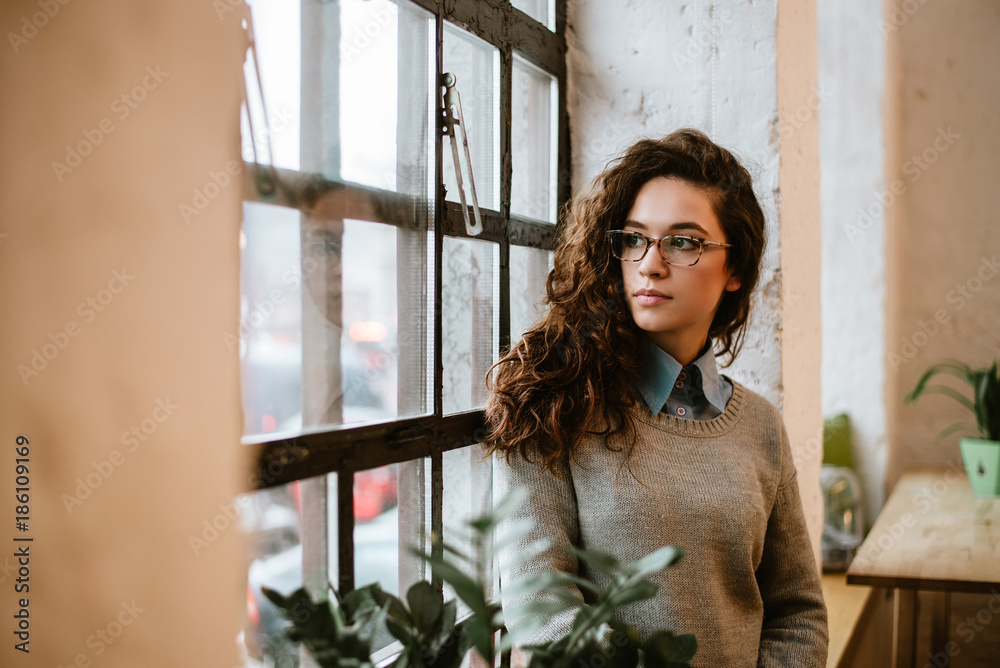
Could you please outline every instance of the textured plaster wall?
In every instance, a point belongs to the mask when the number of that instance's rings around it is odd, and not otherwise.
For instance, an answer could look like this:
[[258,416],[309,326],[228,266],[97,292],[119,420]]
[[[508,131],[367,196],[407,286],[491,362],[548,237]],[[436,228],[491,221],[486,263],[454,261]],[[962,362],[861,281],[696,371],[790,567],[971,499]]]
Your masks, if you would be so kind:
[[[803,501],[817,554],[822,515],[818,484],[820,395],[818,142],[815,113],[791,125],[796,110],[807,105],[816,83],[816,16],[809,6],[784,8],[781,19],[777,2],[710,2],[666,3],[644,0],[620,3],[570,2],[568,9],[568,85],[575,193],[583,189],[608,161],[641,136],[661,136],[683,126],[697,127],[741,157],[754,176],[757,193],[766,215],[769,240],[750,332],[738,360],[726,371],[782,408],[799,467]],[[786,190],[792,201],[790,212],[783,215],[781,209]],[[779,107],[785,115],[787,141],[782,141]],[[782,259],[787,247],[799,256],[796,262]],[[783,285],[782,272],[790,272],[794,281]],[[779,91],[779,70],[788,77]]]
[[893,100],[887,127],[890,143],[886,179],[902,181],[906,189],[889,210],[889,328],[886,365],[890,454],[887,484],[891,487],[902,471],[915,466],[959,464],[958,435],[934,444],[934,436],[950,423],[971,418],[967,411],[946,397],[929,396],[910,406],[901,405],[923,368],[948,356],[979,366],[1000,358],[1000,187],[1000,67],[1000,4],[984,0],[959,3],[927,3],[910,13],[890,14],[890,94]]
[[882,111],[885,88],[885,38],[882,27],[882,6],[867,0],[821,0],[817,3],[819,32],[819,105],[822,178],[822,320],[823,338],[822,391],[824,416],[847,413],[852,421],[854,465],[862,481],[867,523],[871,523],[884,501],[883,486],[887,453],[885,375],[886,338],[885,237],[885,134]]
[[[248,483],[241,446],[238,357],[224,346],[223,333],[239,329],[239,235],[241,180],[232,178],[186,225],[178,208],[239,159],[239,73],[241,36],[235,12],[222,21],[211,4],[199,1],[43,3],[28,0],[0,4],[4,36],[0,57],[4,97],[0,110],[0,173],[5,189],[0,206],[0,281],[5,324],[0,329],[0,436],[3,446],[0,513],[5,546],[0,558],[0,610],[4,619],[0,666],[234,666],[246,577],[232,500]],[[30,437],[30,510],[25,543],[14,543],[14,440],[19,433]],[[29,601],[30,654],[13,649],[17,598]],[[28,590],[15,593],[15,546],[30,546]],[[213,540],[195,552],[190,538],[205,536],[208,522],[218,529]],[[15,50],[7,31],[27,36]],[[70,170],[53,170],[57,160]]]

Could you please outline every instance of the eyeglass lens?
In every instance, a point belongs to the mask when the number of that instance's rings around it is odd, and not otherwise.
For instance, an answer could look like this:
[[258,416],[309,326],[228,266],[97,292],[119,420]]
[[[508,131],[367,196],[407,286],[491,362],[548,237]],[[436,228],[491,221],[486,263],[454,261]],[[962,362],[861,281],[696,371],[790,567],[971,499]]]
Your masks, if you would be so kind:
[[[660,252],[665,261],[671,264],[686,265],[691,265],[698,261],[702,246],[695,240],[679,236],[669,236],[660,240],[659,245]],[[627,232],[616,232],[611,235],[612,239],[612,252],[617,258],[628,261],[637,261],[644,257],[648,245],[647,238],[640,234]]]

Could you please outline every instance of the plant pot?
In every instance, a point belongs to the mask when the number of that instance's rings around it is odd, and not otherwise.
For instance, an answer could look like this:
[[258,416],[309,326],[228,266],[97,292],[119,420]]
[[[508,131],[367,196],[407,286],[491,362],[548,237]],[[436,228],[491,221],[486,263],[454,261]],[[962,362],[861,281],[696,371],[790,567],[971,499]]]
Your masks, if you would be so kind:
[[965,469],[973,492],[975,496],[989,498],[1000,497],[1000,442],[987,440],[968,438],[962,438],[960,442],[960,449]]

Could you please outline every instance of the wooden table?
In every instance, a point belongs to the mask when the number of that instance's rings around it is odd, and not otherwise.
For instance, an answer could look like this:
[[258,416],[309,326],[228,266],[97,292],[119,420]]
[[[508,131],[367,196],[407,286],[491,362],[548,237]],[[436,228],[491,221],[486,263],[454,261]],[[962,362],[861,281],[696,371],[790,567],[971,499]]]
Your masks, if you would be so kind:
[[937,592],[932,607],[932,651],[949,653],[948,629],[949,592],[989,593],[1000,585],[1000,499],[984,499],[973,496],[964,471],[957,469],[908,471],[901,477],[848,570],[847,583],[892,588],[894,594],[893,617],[893,668],[916,666],[916,591],[924,590]]

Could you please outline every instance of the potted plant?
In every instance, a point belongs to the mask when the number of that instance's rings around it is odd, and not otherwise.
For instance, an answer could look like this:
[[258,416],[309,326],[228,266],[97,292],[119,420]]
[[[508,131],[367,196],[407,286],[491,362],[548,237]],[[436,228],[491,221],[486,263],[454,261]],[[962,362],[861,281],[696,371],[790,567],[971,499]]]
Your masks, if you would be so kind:
[[[919,379],[914,389],[904,398],[908,404],[923,394],[936,393],[951,397],[969,409],[975,417],[975,424],[958,422],[943,430],[936,440],[961,430],[971,431],[975,436],[961,438],[960,448],[964,466],[974,494],[981,497],[1000,497],[1000,373],[997,360],[988,368],[973,369],[962,362],[950,360],[930,366]],[[929,379],[941,372],[952,374],[969,384],[972,389],[972,399],[945,385],[928,385]]]
[[[474,650],[486,666],[494,666],[497,656],[522,643],[504,628],[501,606],[487,597],[489,563],[502,545],[491,542],[493,530],[512,507],[524,501],[524,493],[510,495],[492,512],[466,522],[470,530],[471,555],[433,536],[433,555],[411,548],[411,552],[428,562],[434,574],[449,585],[472,612],[471,617],[457,624],[455,599],[443,603],[431,583],[421,580],[409,588],[404,600],[382,590],[377,582],[342,595],[330,586],[331,598],[315,602],[302,587],[287,596],[266,588],[264,593],[293,624],[285,629],[289,638],[304,645],[321,668],[374,668],[370,650],[376,633],[382,623],[403,648],[389,668],[459,668],[468,650]],[[571,633],[551,643],[523,647],[532,652],[528,668],[575,668],[601,655],[605,668],[633,668],[640,664],[650,668],[687,668],[698,647],[694,634],[679,635],[667,630],[658,631],[643,643],[632,628],[611,618],[619,607],[654,596],[659,587],[647,577],[682,560],[684,552],[669,545],[624,566],[610,554],[568,547],[582,560],[612,577],[612,584],[603,592],[582,577],[557,571],[537,574],[516,583],[519,591],[546,591],[548,599],[524,606],[523,613],[541,615],[578,607]],[[590,605],[572,596],[564,585],[570,582],[596,594],[597,601]]]

